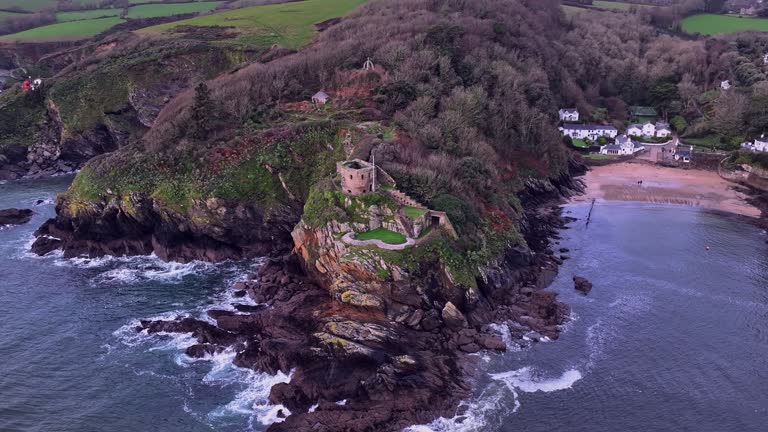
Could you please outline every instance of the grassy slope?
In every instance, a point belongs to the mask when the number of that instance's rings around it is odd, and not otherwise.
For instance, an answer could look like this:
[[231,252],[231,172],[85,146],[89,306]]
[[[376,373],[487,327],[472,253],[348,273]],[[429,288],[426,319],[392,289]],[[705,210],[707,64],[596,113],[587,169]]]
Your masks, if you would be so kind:
[[0,41],[30,40],[37,41],[66,40],[78,40],[96,35],[125,21],[117,17],[99,18],[98,19],[60,23],[44,26],[5,36],[0,37]]
[[726,33],[731,33],[748,30],[768,31],[768,19],[758,18],[742,18],[734,16],[730,16],[710,14],[700,14],[685,18],[682,22],[682,26],[683,30],[689,33],[699,33],[707,35]]
[[296,48],[308,42],[315,34],[314,24],[333,18],[345,15],[368,0],[306,0],[304,1],[273,5],[259,6],[241,9],[169,23],[140,30],[140,32],[161,32],[181,25],[204,26],[229,26],[236,27],[243,33],[237,40],[242,43],[249,43],[264,46],[279,44],[286,47]]
[[8,18],[20,16],[25,15],[20,13],[16,13],[10,12],[0,11],[0,22],[3,21]]
[[56,17],[59,23],[84,20],[88,20],[106,17],[114,17],[119,16],[122,11],[121,9],[97,9],[91,10],[65,12],[56,13]]
[[220,2],[211,1],[209,2],[179,3],[173,4],[153,4],[136,6],[129,8],[127,18],[147,18],[167,16],[204,12],[214,9]]

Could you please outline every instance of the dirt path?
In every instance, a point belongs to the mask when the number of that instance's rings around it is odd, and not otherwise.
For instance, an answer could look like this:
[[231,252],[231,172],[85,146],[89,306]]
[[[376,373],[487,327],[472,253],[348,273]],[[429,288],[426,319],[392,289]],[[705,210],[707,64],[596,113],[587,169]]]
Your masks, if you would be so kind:
[[[721,178],[714,172],[698,170],[688,170],[662,167],[657,165],[634,163],[622,163],[592,168],[583,178],[587,186],[586,193],[573,199],[574,202],[597,200],[634,201],[686,205],[728,212],[753,217],[760,217],[760,210],[746,202],[746,195],[736,189],[736,185]],[[642,179],[643,185],[637,184]]]

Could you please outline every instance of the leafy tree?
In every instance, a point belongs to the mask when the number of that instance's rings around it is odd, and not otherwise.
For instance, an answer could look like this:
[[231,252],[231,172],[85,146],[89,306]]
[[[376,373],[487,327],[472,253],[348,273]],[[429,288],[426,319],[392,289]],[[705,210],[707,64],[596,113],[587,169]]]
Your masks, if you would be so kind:
[[679,133],[683,133],[687,127],[689,125],[688,124],[684,117],[678,115],[674,117],[670,120],[670,122],[671,126]]
[[651,85],[648,92],[651,102],[664,114],[668,113],[673,106],[673,102],[679,100],[677,81],[675,77],[669,75],[667,76],[663,76],[655,80]]

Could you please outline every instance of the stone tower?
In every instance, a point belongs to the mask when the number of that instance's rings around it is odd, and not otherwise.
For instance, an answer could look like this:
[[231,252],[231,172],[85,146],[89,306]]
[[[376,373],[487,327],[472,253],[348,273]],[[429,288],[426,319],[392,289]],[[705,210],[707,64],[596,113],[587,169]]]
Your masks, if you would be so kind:
[[344,193],[351,195],[358,195],[373,192],[374,172],[374,165],[359,159],[337,162],[337,172],[340,176],[342,189]]

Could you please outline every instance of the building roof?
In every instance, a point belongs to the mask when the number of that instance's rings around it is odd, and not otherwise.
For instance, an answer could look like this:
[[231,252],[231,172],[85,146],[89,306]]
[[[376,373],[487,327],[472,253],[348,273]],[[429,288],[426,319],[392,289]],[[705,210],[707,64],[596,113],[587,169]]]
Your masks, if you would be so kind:
[[647,117],[652,116],[656,116],[657,112],[654,107],[644,106],[630,106],[630,113],[635,116],[643,116]]
[[663,122],[657,122],[655,125],[656,128],[659,129],[663,128],[667,129],[671,128],[670,127],[669,123]]
[[600,149],[611,150],[621,150],[621,146],[615,144],[611,144],[609,145],[604,146]]
[[617,145],[621,145],[625,144],[630,143],[634,145],[634,143],[630,138],[625,135],[621,135],[616,137],[615,141]]
[[558,111],[561,113],[567,113],[571,114],[578,113],[577,109],[575,108],[562,108]]
[[615,127],[608,125],[584,124],[564,124],[563,127],[564,130],[617,130]]
[[331,97],[326,93],[323,91],[319,91],[314,95],[313,95],[312,99],[327,99]]
[[691,151],[688,149],[683,149],[681,150],[677,150],[675,153],[680,156],[683,157],[690,157],[691,155]]

